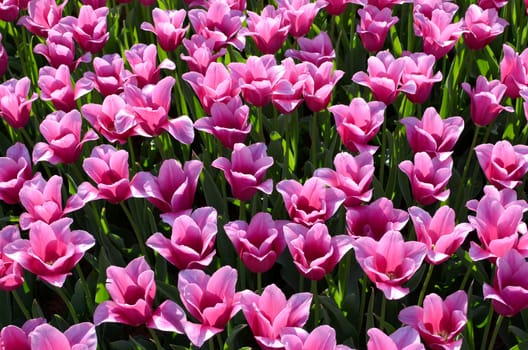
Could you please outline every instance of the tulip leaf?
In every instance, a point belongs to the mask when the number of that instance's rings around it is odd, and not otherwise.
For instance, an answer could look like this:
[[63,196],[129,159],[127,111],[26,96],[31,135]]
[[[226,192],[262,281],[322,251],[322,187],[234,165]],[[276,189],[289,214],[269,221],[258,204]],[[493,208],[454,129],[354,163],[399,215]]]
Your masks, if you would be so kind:
[[224,350],[237,349],[237,343],[238,345],[237,337],[241,331],[247,327],[247,324],[241,324],[232,328],[224,344]]
[[113,350],[133,350],[137,349],[134,347],[134,345],[127,341],[122,340],[118,340],[120,341],[117,341],[110,343],[110,349]]
[[[355,328],[353,324],[344,316],[342,311],[338,307],[333,298],[327,296],[319,296],[319,301],[322,306],[324,306],[322,309],[323,317],[325,318],[326,324],[330,324],[334,325],[338,339],[337,338],[338,343],[344,342],[344,337],[346,334],[347,339],[351,337],[355,339],[358,337],[358,332]],[[343,339],[339,338],[341,335]]]
[[[0,305],[2,305],[2,312],[0,312],[0,324],[4,325],[11,324],[12,322],[12,312],[11,303],[9,299],[10,296],[8,292],[4,291],[0,291]],[[15,294],[18,291],[14,291]]]
[[110,297],[107,290],[106,289],[104,284],[102,283],[98,283],[96,288],[95,301],[98,304],[110,299]]
[[34,299],[33,302],[32,306],[31,313],[34,318],[43,317],[43,318],[45,317],[43,312],[41,308],[36,299]]
[[516,326],[512,325],[510,325],[508,329],[509,331],[510,332],[514,334],[518,339],[519,340],[527,340],[528,342],[528,333],[520,328]]
[[173,300],[178,300],[179,291],[178,290],[176,286],[167,283],[163,281],[157,280],[156,279],[156,284],[157,290],[167,298]]

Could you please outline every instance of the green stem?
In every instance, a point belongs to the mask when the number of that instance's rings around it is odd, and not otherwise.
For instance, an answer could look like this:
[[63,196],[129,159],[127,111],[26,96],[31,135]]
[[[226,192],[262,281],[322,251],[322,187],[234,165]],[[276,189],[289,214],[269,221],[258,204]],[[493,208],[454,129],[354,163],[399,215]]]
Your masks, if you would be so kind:
[[505,316],[499,315],[495,324],[495,326],[488,348],[488,350],[493,350],[499,332],[501,327],[502,322]]
[[29,311],[24,304],[21,298],[18,294],[16,290],[13,290],[12,293],[11,293],[17,304],[27,320],[31,319],[32,318],[30,313]]
[[311,290],[313,297],[313,302],[314,308],[313,306],[314,312],[314,327],[317,327],[319,323],[320,319],[319,312],[320,305],[319,304],[318,290],[317,285],[317,281],[315,280],[311,280]]
[[422,305],[427,289],[429,283],[433,273],[434,265],[430,263],[427,274],[420,293],[418,301],[418,305]]
[[470,148],[468,150],[468,154],[464,165],[463,172],[460,183],[458,189],[456,199],[452,206],[458,208],[462,199],[462,196],[464,192],[464,188],[466,185],[466,179],[469,169],[469,165],[470,165],[474,150],[477,140],[480,128],[479,126],[476,126]]
[[382,303],[381,307],[380,324],[380,329],[384,331],[386,331],[385,321],[386,315],[386,308],[387,300],[383,294],[382,295]]
[[310,120],[311,153],[310,157],[314,168],[318,168],[318,156],[317,158],[318,149],[317,144],[318,146],[318,132],[317,113],[315,113]]
[[65,304],[75,324],[79,323],[79,319],[75,310],[70,300],[65,294],[62,288],[57,287],[53,286],[52,288],[54,289],[57,294],[58,294]]
[[159,338],[156,333],[153,329],[148,328],[148,331],[154,341],[157,350],[163,350],[163,346],[162,348]]
[[90,314],[93,314],[94,310],[94,300],[92,297],[92,295],[87,282],[82,271],[79,264],[78,263],[75,267],[81,281],[81,283],[85,292],[85,297],[87,306]]
[[147,257],[147,251],[145,245],[144,239],[141,234],[137,225],[130,211],[127,206],[124,202],[120,202],[120,205],[125,213],[129,221],[136,236],[141,254],[146,257]]
[[459,290],[464,290],[467,282],[468,281],[472,271],[473,263],[471,262],[467,269],[466,274],[465,274],[461,284]]
[[263,273],[259,272],[257,274],[257,291],[261,291],[262,287],[262,274]]
[[494,310],[491,302],[490,304],[489,311],[487,316],[486,319],[487,320],[486,325],[484,332],[481,345],[480,350],[485,350],[486,348],[486,341],[487,341],[491,325],[491,321],[493,317],[493,314]]

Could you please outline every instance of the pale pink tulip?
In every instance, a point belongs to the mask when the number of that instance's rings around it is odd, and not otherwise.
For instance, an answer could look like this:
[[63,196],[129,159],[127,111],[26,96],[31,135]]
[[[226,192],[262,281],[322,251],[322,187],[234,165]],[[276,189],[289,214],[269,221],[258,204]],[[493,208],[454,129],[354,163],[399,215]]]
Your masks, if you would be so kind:
[[0,345],[3,350],[32,350],[28,336],[37,326],[47,323],[44,318],[35,318],[26,321],[21,328],[13,325],[9,325],[2,328],[0,332]]
[[346,345],[336,345],[336,333],[335,329],[327,325],[322,325],[317,327],[310,333],[301,328],[292,328],[294,327],[285,328],[283,332],[281,332],[281,341],[284,345],[284,350],[310,350],[314,349],[323,350],[353,350]]
[[174,51],[181,43],[189,27],[189,26],[183,28],[183,23],[187,14],[184,9],[176,10],[163,10],[159,8],[154,8],[152,11],[153,24],[147,22],[143,22],[140,27],[142,30],[149,31],[155,34],[160,47],[167,52]]
[[0,200],[1,200],[8,204],[15,204],[19,202],[19,192],[25,182],[33,177],[32,173],[31,160],[28,149],[23,143],[18,142],[7,149],[5,157],[0,157]]
[[24,77],[19,80],[13,78],[0,84],[0,117],[4,119],[8,124],[14,128],[22,128],[28,123],[31,110],[32,102],[38,98],[38,94],[34,93],[28,98],[31,81],[28,77]]
[[426,350],[420,340],[420,335],[414,328],[406,326],[398,329],[389,336],[382,332],[384,331],[377,328],[370,328],[367,332],[369,339],[367,346],[367,350]]
[[92,323],[86,322],[82,322],[74,325],[70,327],[63,333],[48,323],[44,323],[36,327],[28,335],[29,342],[32,349],[47,350],[54,350],[58,349],[65,350],[74,350],[78,349],[91,350],[97,350],[97,336],[95,327]]

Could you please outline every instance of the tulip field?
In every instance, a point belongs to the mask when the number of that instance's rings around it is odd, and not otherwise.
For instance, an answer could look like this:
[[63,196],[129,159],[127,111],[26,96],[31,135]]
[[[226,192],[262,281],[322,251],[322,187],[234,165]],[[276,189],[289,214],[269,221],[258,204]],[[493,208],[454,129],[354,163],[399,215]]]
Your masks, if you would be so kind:
[[528,350],[528,197],[528,1],[512,0],[111,0],[0,0],[0,350],[232,350],[362,350]]

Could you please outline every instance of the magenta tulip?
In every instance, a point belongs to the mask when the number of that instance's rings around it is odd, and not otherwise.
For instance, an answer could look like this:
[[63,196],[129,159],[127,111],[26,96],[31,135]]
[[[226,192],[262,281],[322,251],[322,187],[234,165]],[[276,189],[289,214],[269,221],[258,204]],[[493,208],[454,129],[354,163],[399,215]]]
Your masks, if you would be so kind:
[[101,57],[95,57],[93,61],[93,72],[90,71],[86,72],[84,76],[88,79],[92,81],[96,90],[104,96],[115,94],[123,93],[125,81],[131,79],[132,73],[124,68],[124,62],[119,54],[108,54]]
[[167,52],[174,51],[181,43],[189,27],[189,26],[183,28],[183,23],[187,15],[186,11],[182,9],[178,10],[163,10],[159,8],[154,8],[152,11],[153,24],[144,21],[141,25],[141,30],[149,31],[155,34],[160,47]]
[[528,49],[523,50],[523,52],[519,54],[513,48],[506,44],[503,44],[503,57],[500,63],[500,80],[507,88],[505,93],[506,97],[515,98],[519,97],[519,92],[528,86]]
[[94,9],[89,5],[82,5],[78,14],[78,18],[73,17],[69,17],[73,31],[73,36],[78,45],[85,51],[91,52],[92,54],[100,52],[104,47],[109,38],[110,34],[107,30],[107,23],[106,18],[110,10],[106,6]]
[[35,318],[26,321],[21,328],[13,325],[9,325],[2,328],[0,332],[0,344],[3,350],[31,350],[30,340],[28,336],[36,327],[46,323],[46,320],[43,318]]
[[132,70],[133,74],[137,81],[137,86],[141,88],[148,84],[157,84],[160,80],[161,69],[174,70],[176,67],[173,61],[166,58],[157,66],[157,58],[158,54],[156,45],[152,44],[148,45],[140,43],[134,45],[127,50],[125,52],[126,59]]
[[62,12],[64,7],[68,1],[64,1],[62,4],[58,5],[55,0],[30,0],[28,4],[28,15],[20,17],[17,24],[23,26],[33,34],[45,38],[47,37],[47,31],[50,29],[60,21],[62,17]]
[[8,124],[14,128],[22,128],[28,123],[31,110],[32,102],[38,98],[38,94],[34,93],[28,98],[31,81],[28,77],[24,77],[19,80],[14,78],[6,81],[0,84],[0,117],[4,119]]
[[322,31],[312,39],[301,37],[297,39],[300,50],[290,49],[286,51],[285,56],[294,58],[302,62],[309,62],[318,67],[325,62],[332,62],[335,58],[335,51],[331,40],[327,33]]
[[499,17],[497,9],[493,8],[484,9],[475,4],[471,4],[468,8],[465,13],[463,24],[467,31],[463,34],[466,45],[470,48],[476,50],[483,48],[494,40],[498,35],[502,34],[508,23],[507,21]]
[[[20,287],[24,281],[23,270],[21,265],[4,254],[4,247],[10,243],[15,241],[21,239],[19,230],[16,225],[8,225],[0,230],[0,290],[5,291],[11,291]],[[0,334],[0,344],[2,344],[1,340],[2,336]]]
[[356,31],[360,36],[362,44],[367,51],[376,52],[382,49],[387,35],[391,27],[399,21],[399,17],[393,16],[390,8],[385,7],[381,9],[372,5],[369,5],[357,11],[360,17],[360,22],[357,26]]
[[277,11],[273,5],[266,5],[263,9],[260,15],[251,11],[247,11],[248,17],[246,21],[247,23],[247,30],[242,29],[241,31],[244,35],[252,37],[258,49],[264,54],[275,54],[283,45],[288,35],[289,25],[285,23],[285,19],[283,15],[283,11]]
[[426,350],[420,340],[420,335],[414,328],[406,326],[398,329],[388,337],[384,332],[377,328],[370,328],[367,332],[369,339],[367,346],[367,350]]
[[403,73],[401,79],[404,85],[411,81],[413,81],[416,86],[416,91],[413,93],[406,92],[405,95],[412,103],[423,103],[428,100],[432,90],[433,84],[442,81],[442,72],[439,71],[433,75],[433,71],[436,60],[434,56],[420,52],[412,53],[404,56],[406,61]]
[[283,332],[281,332],[281,341],[284,345],[284,350],[310,350],[314,349],[323,350],[352,350],[348,346],[342,345],[336,345],[336,333],[335,329],[327,325],[322,325],[313,329],[311,333],[306,332],[303,328],[285,328]]
[[5,157],[0,157],[0,200],[1,200],[8,204],[15,204],[19,202],[19,192],[25,182],[33,177],[32,173],[31,160],[27,147],[23,143],[17,142],[7,149]]
[[306,74],[304,78],[303,95],[306,106],[313,112],[318,112],[326,109],[331,99],[335,86],[344,74],[344,72],[340,70],[333,70],[333,62],[323,62],[319,67],[307,61],[306,66]]

